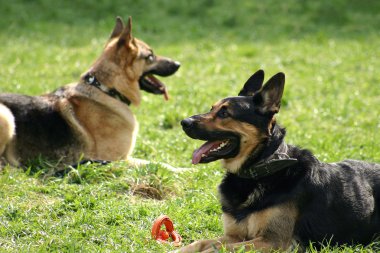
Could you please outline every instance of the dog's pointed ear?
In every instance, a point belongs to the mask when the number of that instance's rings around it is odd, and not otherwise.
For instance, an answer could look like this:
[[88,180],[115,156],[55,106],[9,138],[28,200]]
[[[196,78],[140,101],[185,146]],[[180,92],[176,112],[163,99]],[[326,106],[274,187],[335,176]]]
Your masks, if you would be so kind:
[[285,82],[285,74],[281,72],[270,78],[259,93],[255,94],[253,98],[255,103],[259,104],[259,110],[265,114],[269,113],[274,114],[278,112],[280,108],[281,103],[281,99],[283,94]]
[[261,89],[263,83],[264,77],[264,71],[260,69],[256,72],[247,80],[242,89],[239,93],[238,95],[241,96],[251,96],[255,93]]
[[120,46],[124,45],[129,46],[129,45],[133,39],[132,36],[132,20],[131,15],[128,19],[127,25],[124,28],[119,38],[118,45]]
[[120,36],[120,35],[122,32],[124,28],[124,23],[121,17],[117,16],[119,17],[116,17],[116,23],[114,28],[110,36],[110,39]]

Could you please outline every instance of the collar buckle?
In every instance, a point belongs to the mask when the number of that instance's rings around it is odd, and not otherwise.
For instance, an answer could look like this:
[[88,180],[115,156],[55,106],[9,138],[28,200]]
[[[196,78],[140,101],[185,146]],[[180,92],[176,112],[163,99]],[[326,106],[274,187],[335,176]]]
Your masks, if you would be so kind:
[[111,89],[99,82],[94,73],[89,72],[84,76],[84,80],[86,84],[93,86],[99,89],[108,95],[128,105],[132,104],[131,103],[131,102],[128,98],[124,96],[119,92],[115,89]]
[[288,148],[286,144],[282,142],[278,149],[269,157],[258,162],[240,172],[236,173],[239,177],[253,179],[259,179],[273,174],[291,166],[297,164],[298,160],[294,158],[290,158],[287,153]]

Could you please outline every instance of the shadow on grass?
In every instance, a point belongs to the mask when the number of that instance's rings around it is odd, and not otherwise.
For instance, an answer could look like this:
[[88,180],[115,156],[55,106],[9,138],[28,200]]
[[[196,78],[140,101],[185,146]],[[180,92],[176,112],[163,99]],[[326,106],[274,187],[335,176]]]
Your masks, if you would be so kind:
[[91,0],[76,1],[72,0],[64,1],[37,0],[33,1],[25,0],[15,0],[13,1],[3,1],[1,5],[0,36],[7,38],[26,36],[31,38],[42,36],[51,37],[56,40],[60,40],[69,36],[76,37],[68,45],[100,36],[105,37],[104,33],[111,32],[115,16],[119,15],[125,18],[133,16],[135,23],[134,29],[138,37],[145,39],[154,40],[158,43],[180,43],[184,41],[196,41],[202,39],[209,39],[218,40],[223,37],[227,40],[242,41],[252,40],[259,41],[270,41],[274,42],[287,39],[298,39],[313,34],[322,34],[327,37],[357,39],[376,33],[380,19],[378,13],[380,2],[369,0],[324,0],[320,1],[302,0],[294,0],[278,1],[274,0],[260,1],[199,0],[195,1],[180,0],[176,1],[166,0],[160,1],[136,0],[100,0],[95,2]]
[[32,164],[27,168],[23,168],[26,174],[31,177],[37,178],[44,182],[62,180],[69,184],[79,184],[83,185],[90,184],[98,184],[107,183],[117,192],[124,194],[126,193],[139,196],[148,199],[162,200],[178,193],[182,190],[179,186],[183,184],[182,179],[176,174],[159,164],[151,163],[147,165],[138,167],[130,165],[126,162],[104,162],[87,160],[72,166],[58,167],[59,162],[53,163],[39,158],[34,160]]

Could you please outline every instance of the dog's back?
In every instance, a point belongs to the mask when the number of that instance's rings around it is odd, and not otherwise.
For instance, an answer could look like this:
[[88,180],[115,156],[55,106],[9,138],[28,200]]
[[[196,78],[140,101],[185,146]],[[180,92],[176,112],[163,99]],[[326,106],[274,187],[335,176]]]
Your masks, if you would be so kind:
[[328,164],[323,163],[311,164],[307,176],[303,179],[299,189],[301,190],[298,203],[301,216],[295,227],[295,234],[304,245],[308,244],[309,240],[317,242],[322,241],[341,244],[347,243],[348,244],[356,243],[367,244],[374,240],[373,235],[380,235],[380,165],[361,161],[350,160],[346,160],[341,162]]
[[59,111],[56,104],[57,100],[54,94],[50,94],[46,96],[29,96],[14,94],[0,94],[0,104],[4,105],[9,109],[13,116],[17,132],[11,145],[15,147],[13,152],[16,157],[23,157],[22,161],[17,161],[22,163],[37,158],[41,155],[48,155],[47,158],[57,161],[66,157],[71,156],[79,157],[80,154],[62,154],[61,150],[70,150],[79,145],[79,142],[74,134],[72,129],[62,116]]

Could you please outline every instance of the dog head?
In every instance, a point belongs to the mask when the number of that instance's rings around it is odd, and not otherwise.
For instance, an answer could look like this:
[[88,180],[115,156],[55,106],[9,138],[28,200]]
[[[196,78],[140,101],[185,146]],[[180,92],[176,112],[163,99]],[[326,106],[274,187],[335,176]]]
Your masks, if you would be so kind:
[[206,141],[201,147],[194,151],[192,160],[193,164],[206,163],[221,159],[225,168],[231,172],[236,172],[246,160],[271,134],[275,120],[274,115],[279,111],[281,99],[284,90],[285,76],[282,72],[275,75],[262,87],[264,76],[264,72],[260,69],[248,79],[243,88],[239,93],[237,97],[228,97],[216,102],[208,113],[201,114],[192,116],[181,121],[182,128],[189,137]]
[[169,76],[175,73],[180,66],[180,63],[168,58],[156,55],[152,49],[144,42],[132,36],[132,21],[130,16],[126,26],[120,17],[117,17],[115,26],[106,45],[101,55],[92,66],[88,72],[93,73],[99,82],[106,86],[110,90],[114,89],[130,100],[133,104],[138,105],[141,100],[140,88],[141,89],[151,93],[164,95],[165,99],[168,99],[168,94],[165,85],[153,75],[165,76]]

